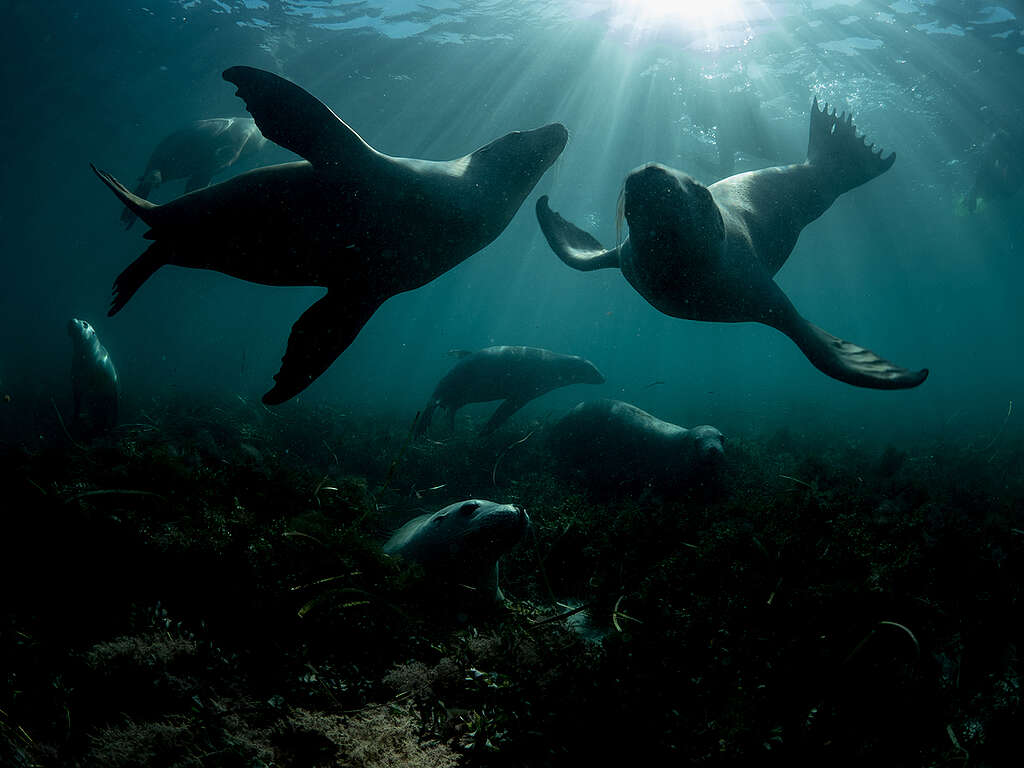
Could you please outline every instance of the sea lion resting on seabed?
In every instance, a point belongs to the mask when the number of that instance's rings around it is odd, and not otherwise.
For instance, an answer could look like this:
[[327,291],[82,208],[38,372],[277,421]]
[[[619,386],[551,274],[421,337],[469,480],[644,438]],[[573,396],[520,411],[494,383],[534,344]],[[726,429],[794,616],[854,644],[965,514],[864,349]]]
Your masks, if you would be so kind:
[[[239,160],[256,154],[266,143],[266,139],[260,132],[253,119],[232,117],[199,120],[165,137],[152,152],[145,170],[134,192],[138,197],[147,198],[151,191],[165,182],[186,177],[186,193],[209,185],[213,176],[229,167]],[[137,217],[129,208],[125,208],[120,219],[130,229]]]
[[551,210],[545,195],[535,205],[539,223],[552,249],[568,266],[585,271],[618,266],[629,283],[655,308],[673,317],[722,322],[756,321],[772,326],[791,338],[815,367],[832,377],[856,386],[884,389],[911,388],[923,382],[929,371],[903,369],[863,348],[829,334],[802,317],[773,279],[792,251],[802,229],[825,212],[839,195],[889,170],[895,159],[894,153],[884,158],[858,137],[851,117],[819,109],[816,98],[811,111],[807,159],[803,163],[736,174],[706,187],[682,172],[653,162],[635,170],[626,179],[623,192],[624,213],[630,235],[614,249],[604,249],[596,239]]
[[152,227],[144,237],[156,241],[116,279],[110,315],[116,314],[155,271],[165,264],[214,270],[252,282],[283,286],[318,285],[329,291],[295,322],[275,385],[262,399],[265,404],[280,404],[303,390],[345,350],[380,304],[393,295],[421,287],[489,244],[502,232],[541,176],[563,150],[569,134],[560,123],[506,135],[463,157],[445,162],[387,156],[373,149],[324,104],[298,86],[271,73],[248,67],[231,67],[222,76],[235,85],[263,134],[306,160],[256,169],[158,206],[136,196],[106,172],[93,169],[127,207]]
[[520,506],[483,500],[471,499],[452,504],[434,513],[417,517],[402,526],[382,548],[386,554],[396,554],[420,564],[431,579],[431,583],[450,586],[464,585],[476,591],[476,597],[485,604],[498,603],[503,597],[498,582],[498,559],[510,550],[522,537],[529,523],[527,513]]
[[702,425],[689,429],[661,420],[631,404],[612,399],[582,402],[552,426],[548,440],[555,453],[567,468],[583,474],[587,481],[598,486],[635,485],[650,485],[662,488],[674,488],[714,479],[723,463],[725,437],[714,426]]
[[101,344],[93,327],[85,320],[73,319],[68,322],[68,331],[73,343],[71,374],[73,399],[72,428],[81,435],[87,437],[95,436],[116,426],[118,415],[118,376],[112,360],[105,347]]
[[526,403],[554,389],[577,383],[601,384],[606,380],[593,363],[581,357],[556,353],[545,349],[520,346],[493,346],[476,351],[456,350],[451,353],[462,358],[438,383],[417,424],[417,435],[425,434],[431,423],[434,410],[439,407],[447,409],[452,428],[457,410],[466,404],[504,399],[481,431],[481,435],[489,435]]

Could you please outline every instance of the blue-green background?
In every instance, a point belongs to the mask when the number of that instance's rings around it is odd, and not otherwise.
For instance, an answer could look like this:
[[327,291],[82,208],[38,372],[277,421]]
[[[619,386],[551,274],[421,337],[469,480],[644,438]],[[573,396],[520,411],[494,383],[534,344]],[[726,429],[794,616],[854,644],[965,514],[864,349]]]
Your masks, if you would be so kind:
[[[193,119],[246,114],[220,71],[236,63],[268,68],[297,82],[330,106],[373,146],[389,154],[439,159],[459,156],[509,131],[559,120],[571,130],[570,144],[495,243],[429,285],[385,302],[344,355],[299,398],[409,421],[452,362],[446,350],[501,344],[533,345],[589,357],[608,377],[603,387],[580,386],[548,395],[524,409],[524,418],[556,414],[585,397],[618,397],[684,426],[710,422],[729,434],[755,434],[787,424],[804,430],[835,429],[864,442],[963,437],[982,445],[1020,421],[1009,409],[1024,385],[1022,227],[1024,196],[991,203],[973,215],[958,215],[958,200],[970,186],[984,143],[998,127],[1020,128],[1024,94],[1024,22],[1015,3],[822,1],[746,4],[747,20],[713,27],[646,18],[631,5],[609,2],[288,2],[252,0],[34,2],[3,3],[0,226],[0,390],[5,394],[0,429],[23,433],[54,402],[63,409],[70,400],[68,318],[92,321],[119,368],[127,403],[142,408],[150,397],[233,393],[255,399],[270,387],[292,323],[321,290],[256,286],[213,273],[175,268],[160,269],[117,318],[105,317],[112,279],[144,249],[140,226],[124,233],[116,201],[88,169],[91,161],[132,185],[159,139]],[[909,368],[930,367],[931,377],[918,389],[891,393],[856,389],[821,375],[780,333],[756,324],[722,325],[669,319],[652,308],[614,270],[585,274],[565,268],[543,241],[532,210],[538,196],[610,245],[616,238],[615,205],[624,174],[643,161],[658,161],[687,170],[708,184],[717,178],[716,138],[723,124],[749,123],[735,104],[755,104],[753,131],[771,138],[773,158],[742,150],[736,169],[802,160],[812,97],[852,110],[859,128],[898,159],[890,172],[845,196],[806,230],[777,280],[806,318]],[[292,158],[273,146],[257,159],[260,165]],[[181,193],[180,181],[157,190],[157,201]]]

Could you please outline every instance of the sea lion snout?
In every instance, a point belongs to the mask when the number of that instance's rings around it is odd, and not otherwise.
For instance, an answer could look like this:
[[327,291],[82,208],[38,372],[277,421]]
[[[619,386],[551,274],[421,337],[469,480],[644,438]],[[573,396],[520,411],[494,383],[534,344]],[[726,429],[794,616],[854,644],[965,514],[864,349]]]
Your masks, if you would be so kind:
[[698,457],[700,461],[713,465],[720,464],[724,459],[724,447],[726,438],[717,428],[707,425],[702,425],[693,428],[690,432],[694,438]]
[[86,321],[74,318],[69,321],[67,328],[69,336],[76,340],[85,341],[91,336],[95,336],[95,332],[91,325]]

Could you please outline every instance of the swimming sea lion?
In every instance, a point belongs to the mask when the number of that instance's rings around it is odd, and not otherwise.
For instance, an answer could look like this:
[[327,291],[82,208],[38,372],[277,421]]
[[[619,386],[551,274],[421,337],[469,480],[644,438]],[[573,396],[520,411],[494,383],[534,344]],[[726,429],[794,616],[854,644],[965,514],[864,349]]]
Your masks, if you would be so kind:
[[568,266],[585,271],[618,266],[629,283],[658,310],[673,317],[718,322],[760,321],[789,335],[815,367],[832,377],[856,386],[884,389],[910,388],[921,384],[928,375],[927,369],[915,372],[894,365],[868,350],[829,334],[803,318],[773,279],[791,252],[803,227],[820,216],[839,195],[872,179],[892,167],[896,155],[884,158],[857,135],[851,117],[819,109],[816,98],[812,107],[807,158],[803,163],[737,174],[706,187],[682,172],[653,162],[634,170],[626,179],[623,192],[624,212],[630,235],[619,246],[606,251],[596,239],[549,209],[547,195],[537,202],[536,211],[542,229],[552,249]]
[[73,351],[71,372],[73,401],[72,423],[78,433],[87,436],[94,436],[116,426],[118,413],[118,375],[108,352],[100,342],[94,329],[87,321],[72,318],[68,324],[68,331],[73,343]]
[[1007,199],[1016,194],[1024,183],[1024,133],[1018,129],[1016,134],[1002,128],[995,133],[985,146],[978,164],[975,180],[964,201],[967,210],[972,213],[978,209],[979,201],[983,204],[987,201],[997,199]]
[[545,349],[520,346],[493,346],[474,352],[463,350],[453,351],[461,359],[438,383],[417,424],[417,434],[422,436],[429,428],[434,410],[439,406],[447,409],[452,427],[457,410],[467,403],[485,402],[500,399],[504,400],[481,431],[481,435],[489,435],[526,403],[556,388],[577,383],[601,384],[606,380],[593,363],[581,357],[556,353]]
[[[134,192],[138,197],[147,198],[152,190],[164,182],[186,177],[186,193],[209,185],[214,175],[226,169],[238,160],[255,154],[266,144],[266,140],[252,118],[237,118],[233,117],[198,120],[164,138],[152,152],[145,170]],[[136,216],[127,206],[120,217],[128,230],[133,225]]]
[[119,312],[147,278],[165,264],[215,270],[248,281],[272,285],[314,285],[328,287],[328,294],[315,303],[294,324],[275,386],[262,398],[265,404],[279,404],[306,388],[345,350],[380,304],[391,296],[426,284],[490,243],[502,232],[538,180],[564,149],[568,134],[560,123],[506,135],[466,156],[445,162],[387,156],[373,149],[325,105],[298,86],[274,74],[249,67],[231,67],[222,76],[235,85],[265,137],[301,155],[306,160],[256,169],[158,206],[136,196],[106,172],[93,170],[132,211],[152,227],[145,237],[156,241],[115,280],[110,316]]
[[549,434],[549,444],[565,465],[585,475],[590,482],[600,485],[629,483],[662,487],[675,487],[714,478],[723,463],[725,438],[716,427],[703,425],[689,429],[661,420],[631,404],[617,400],[602,399],[580,403],[553,425]]
[[416,517],[399,528],[382,548],[386,554],[398,554],[421,565],[434,583],[452,586],[460,584],[474,588],[483,602],[497,602],[503,598],[498,582],[498,559],[510,550],[522,537],[529,523],[525,510],[517,505],[496,503],[491,501],[472,499],[452,504],[434,513]]

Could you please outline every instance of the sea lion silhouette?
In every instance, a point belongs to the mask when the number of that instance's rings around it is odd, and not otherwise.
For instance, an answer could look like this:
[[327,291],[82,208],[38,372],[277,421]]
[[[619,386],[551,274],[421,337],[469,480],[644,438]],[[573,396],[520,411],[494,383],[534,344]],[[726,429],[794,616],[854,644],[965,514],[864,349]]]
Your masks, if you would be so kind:
[[[186,193],[209,185],[213,176],[229,167],[239,160],[256,154],[266,143],[266,139],[260,132],[253,119],[232,117],[197,120],[165,137],[152,152],[144,172],[134,192],[138,197],[147,198],[151,191],[165,182],[180,178],[186,178]],[[136,220],[135,214],[127,206],[122,213],[121,220],[129,230]]]
[[425,434],[431,423],[434,410],[438,407],[446,409],[453,428],[455,413],[465,404],[504,399],[480,432],[484,436],[493,432],[526,403],[554,389],[577,383],[601,384],[606,380],[593,363],[579,356],[560,354],[546,349],[520,346],[493,346],[476,351],[452,350],[460,360],[438,383],[417,424],[417,436]]
[[156,241],[116,278],[110,315],[117,314],[148,277],[165,264],[214,270],[252,282],[282,286],[315,285],[328,287],[328,294],[312,305],[294,324],[275,386],[263,396],[263,403],[278,404],[301,392],[345,350],[380,304],[393,295],[421,287],[489,244],[502,232],[543,173],[561,153],[569,134],[557,123],[504,136],[467,155],[447,162],[387,156],[375,150],[326,106],[299,86],[271,73],[249,67],[231,67],[222,76],[235,85],[264,136],[306,159],[257,169],[157,206],[136,196],[108,173],[92,168],[122,202],[151,227],[144,237]]
[[806,162],[737,174],[706,187],[682,172],[653,162],[634,170],[626,179],[623,192],[624,212],[630,235],[614,249],[604,249],[597,240],[550,209],[546,195],[535,204],[538,221],[552,249],[567,265],[582,271],[619,267],[629,283],[657,309],[673,317],[718,322],[761,322],[782,331],[796,343],[811,363],[827,375],[855,386],[884,389],[911,388],[923,383],[928,370],[912,371],[897,366],[866,349],[833,336],[802,317],[773,279],[789,256],[803,227],[823,214],[839,195],[870,180],[891,168],[896,154],[884,158],[857,135],[851,116],[819,108],[817,98],[812,105]]

